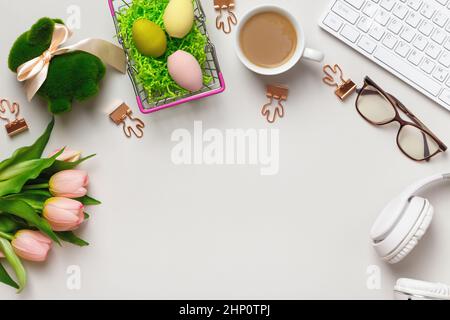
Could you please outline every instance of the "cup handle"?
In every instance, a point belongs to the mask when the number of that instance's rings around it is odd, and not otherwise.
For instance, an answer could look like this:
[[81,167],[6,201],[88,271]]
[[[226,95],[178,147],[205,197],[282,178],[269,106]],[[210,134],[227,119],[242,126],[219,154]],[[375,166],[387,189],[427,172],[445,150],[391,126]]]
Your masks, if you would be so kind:
[[317,50],[308,48],[305,48],[303,56],[304,56],[304,58],[318,62],[319,62],[323,61],[324,57],[324,54],[321,52]]

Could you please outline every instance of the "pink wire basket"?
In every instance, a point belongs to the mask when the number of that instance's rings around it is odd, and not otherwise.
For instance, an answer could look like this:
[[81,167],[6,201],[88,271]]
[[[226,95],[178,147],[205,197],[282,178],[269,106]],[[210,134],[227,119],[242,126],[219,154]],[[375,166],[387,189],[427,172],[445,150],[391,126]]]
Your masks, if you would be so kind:
[[118,40],[124,49],[127,57],[128,65],[128,73],[132,82],[135,93],[138,106],[141,112],[145,114],[152,113],[161,110],[204,98],[221,93],[225,90],[225,82],[220,67],[214,45],[211,42],[206,27],[206,16],[201,5],[200,0],[195,0],[194,4],[195,22],[201,33],[205,35],[207,39],[207,43],[205,47],[206,59],[203,69],[204,74],[209,75],[212,79],[209,83],[204,85],[202,89],[196,92],[186,93],[181,91],[176,97],[156,96],[150,96],[140,83],[136,76],[137,72],[134,62],[129,53],[129,49],[125,45],[123,40],[120,35],[117,15],[121,10],[125,10],[132,5],[132,0],[108,0],[111,13],[114,23]]

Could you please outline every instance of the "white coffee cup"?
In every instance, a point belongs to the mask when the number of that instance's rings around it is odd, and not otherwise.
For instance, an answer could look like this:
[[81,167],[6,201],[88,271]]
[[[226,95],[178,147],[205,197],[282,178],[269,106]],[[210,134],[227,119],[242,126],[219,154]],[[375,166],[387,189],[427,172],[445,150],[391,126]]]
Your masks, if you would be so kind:
[[[262,5],[256,7],[245,13],[237,27],[235,39],[235,48],[237,55],[242,63],[249,69],[256,73],[263,75],[275,75],[283,73],[287,71],[297,64],[302,58],[319,62],[323,61],[324,55],[322,52],[305,47],[305,33],[302,27],[296,18],[289,12],[280,6],[272,5]],[[275,12],[281,14],[290,20],[296,31],[297,35],[297,46],[295,51],[291,58],[283,64],[277,67],[271,68],[258,66],[251,62],[245,55],[242,50],[240,42],[240,34],[242,28],[251,17],[262,12]]]

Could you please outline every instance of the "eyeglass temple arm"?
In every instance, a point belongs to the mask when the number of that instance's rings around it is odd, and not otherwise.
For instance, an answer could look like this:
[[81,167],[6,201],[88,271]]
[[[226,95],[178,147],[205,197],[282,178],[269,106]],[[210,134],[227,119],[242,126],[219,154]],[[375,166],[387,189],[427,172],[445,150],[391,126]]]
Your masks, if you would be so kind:
[[426,134],[424,132],[420,132],[422,133],[422,135],[424,142],[424,156],[427,160],[427,161],[431,160],[429,158],[430,154],[430,150],[427,140]]

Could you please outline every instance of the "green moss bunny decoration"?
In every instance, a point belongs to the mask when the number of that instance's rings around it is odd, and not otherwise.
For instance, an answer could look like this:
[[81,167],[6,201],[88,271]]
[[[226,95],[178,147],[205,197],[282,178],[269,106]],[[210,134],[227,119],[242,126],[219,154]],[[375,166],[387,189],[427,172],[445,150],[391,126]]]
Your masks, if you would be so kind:
[[[47,100],[49,111],[54,114],[58,114],[70,111],[74,100],[78,101],[82,101],[94,96],[99,92],[99,83],[105,74],[105,66],[99,58],[89,53],[80,51],[71,52],[71,53],[55,56],[50,63],[47,77],[43,85],[39,88],[38,94]],[[22,34],[15,42],[9,54],[8,65],[11,71],[16,72],[19,66],[28,61],[39,56],[49,48],[52,39],[55,23],[64,24],[60,19],[42,18],[34,24],[30,30]]]

